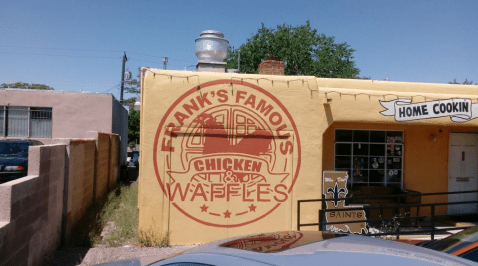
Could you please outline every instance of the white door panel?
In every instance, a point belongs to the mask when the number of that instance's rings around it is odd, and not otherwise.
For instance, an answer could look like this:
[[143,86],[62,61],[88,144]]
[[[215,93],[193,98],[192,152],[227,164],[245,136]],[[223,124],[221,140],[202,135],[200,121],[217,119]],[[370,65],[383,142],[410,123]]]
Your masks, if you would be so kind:
[[[450,137],[449,158],[448,191],[453,192],[474,190],[478,189],[477,173],[478,167],[478,134],[456,133],[451,133]],[[477,212],[478,208],[478,204],[462,204],[458,205],[448,205],[448,214],[459,214]],[[477,193],[470,193],[468,194],[461,194],[449,195],[448,200],[450,202],[465,201],[474,201],[478,199]]]

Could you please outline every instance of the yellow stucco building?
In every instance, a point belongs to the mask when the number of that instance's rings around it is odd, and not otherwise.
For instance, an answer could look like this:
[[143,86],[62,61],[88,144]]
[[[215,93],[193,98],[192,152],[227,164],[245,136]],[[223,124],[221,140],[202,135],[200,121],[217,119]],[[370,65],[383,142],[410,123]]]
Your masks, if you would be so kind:
[[[476,174],[478,159],[477,138],[478,93],[475,86],[322,78],[310,76],[284,76],[174,71],[142,69],[141,118],[141,144],[139,190],[139,231],[157,241],[166,240],[172,245],[197,244],[228,237],[252,233],[281,230],[293,230],[297,228],[297,200],[322,198],[322,171],[347,171],[349,176],[348,190],[363,186],[385,186],[428,193],[477,189]],[[317,223],[320,204],[309,204],[301,208],[301,222]],[[422,203],[450,201],[446,196],[424,197]],[[459,211],[453,208],[437,207],[437,213],[453,213]],[[301,230],[317,230],[317,227],[305,227]],[[466,207],[476,212],[476,204]]]

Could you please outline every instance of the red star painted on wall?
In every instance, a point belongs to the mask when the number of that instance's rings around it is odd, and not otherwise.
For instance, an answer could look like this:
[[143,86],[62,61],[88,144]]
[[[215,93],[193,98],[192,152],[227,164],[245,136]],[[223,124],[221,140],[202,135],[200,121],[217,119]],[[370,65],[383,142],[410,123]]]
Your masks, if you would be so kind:
[[254,211],[255,213],[255,210],[257,206],[256,206],[252,204],[251,205],[250,207],[249,205],[250,212]]
[[224,218],[230,218],[231,212],[228,211],[228,210],[222,214],[226,215],[225,216]]
[[207,212],[208,206],[207,207],[204,203],[204,205],[199,208],[201,208],[201,212]]

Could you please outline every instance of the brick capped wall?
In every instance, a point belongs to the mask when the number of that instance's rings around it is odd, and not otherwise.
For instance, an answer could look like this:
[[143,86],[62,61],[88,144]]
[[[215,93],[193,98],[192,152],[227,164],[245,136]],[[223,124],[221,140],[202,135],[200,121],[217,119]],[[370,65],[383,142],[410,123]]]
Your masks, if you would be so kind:
[[270,75],[284,75],[284,61],[279,61],[276,59],[270,59],[268,58],[261,63],[260,62],[259,69],[259,74]]

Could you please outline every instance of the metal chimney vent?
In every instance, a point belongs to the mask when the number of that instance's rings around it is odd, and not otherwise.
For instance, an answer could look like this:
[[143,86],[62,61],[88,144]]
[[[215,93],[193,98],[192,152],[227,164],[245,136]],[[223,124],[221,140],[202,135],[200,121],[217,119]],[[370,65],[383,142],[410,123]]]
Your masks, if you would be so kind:
[[222,62],[227,57],[227,53],[228,41],[224,38],[224,34],[218,31],[210,30],[205,31],[201,32],[200,37],[195,39],[196,45],[196,55],[200,61],[211,62]]
[[198,71],[213,72],[225,72],[225,67],[226,63],[222,61],[227,57],[228,40],[224,39],[224,34],[218,31],[211,30],[207,30],[200,33],[200,37],[196,38],[195,42],[196,46],[195,53],[199,60],[197,67]]

